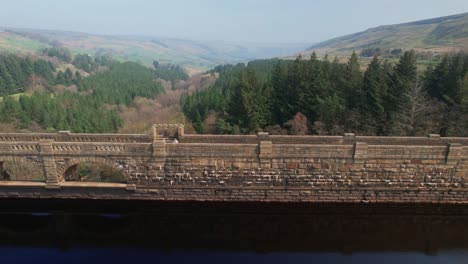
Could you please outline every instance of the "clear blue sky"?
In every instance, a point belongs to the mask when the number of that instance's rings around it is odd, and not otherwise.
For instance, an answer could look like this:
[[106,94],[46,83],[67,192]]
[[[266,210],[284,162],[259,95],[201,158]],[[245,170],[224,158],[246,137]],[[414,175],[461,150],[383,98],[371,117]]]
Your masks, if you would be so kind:
[[216,40],[273,43],[311,43],[381,25],[399,23],[466,12],[468,12],[468,0],[291,0],[2,0],[0,7],[0,26],[66,30],[101,34],[144,35],[202,40]]

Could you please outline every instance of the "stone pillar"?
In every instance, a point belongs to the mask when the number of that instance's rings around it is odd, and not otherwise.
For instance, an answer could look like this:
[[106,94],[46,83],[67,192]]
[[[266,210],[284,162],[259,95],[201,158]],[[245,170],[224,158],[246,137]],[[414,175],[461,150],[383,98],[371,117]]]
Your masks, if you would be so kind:
[[273,144],[272,143],[271,141],[261,141],[259,145],[259,159],[261,164],[270,164],[273,150],[272,149]]
[[267,132],[258,132],[257,135],[258,140],[261,141],[269,141],[269,133]]
[[44,174],[46,179],[46,188],[51,189],[60,189],[59,182],[59,178],[57,174],[57,170],[55,160],[53,148],[52,146],[53,142],[52,140],[40,140],[39,145],[39,149],[41,158],[42,158],[44,170]]
[[59,138],[58,140],[62,142],[70,141],[69,140],[71,132],[67,130],[68,131],[59,131],[58,134]]
[[184,125],[178,125],[177,130],[177,137],[179,140],[183,138],[184,136]]
[[152,142],[154,142],[158,137],[158,127],[155,123],[155,125],[152,125],[151,130],[151,134]]
[[164,156],[165,158],[166,154],[166,140],[163,138],[153,141],[152,145],[153,147],[153,157]]
[[345,133],[343,137],[344,140],[347,141],[354,141],[355,139],[355,134],[353,133]]
[[259,132],[257,135],[258,139],[260,140],[259,145],[259,158],[260,166],[263,168],[270,168],[271,166],[271,160],[273,151],[272,146],[273,146],[272,141],[269,140],[269,134],[264,132]]
[[165,162],[166,154],[166,142],[164,138],[165,137],[160,137],[158,134],[157,126],[155,124],[152,128],[152,155],[156,163],[160,165]]
[[440,141],[441,138],[439,134],[429,134],[428,137],[431,142],[434,141]]
[[354,144],[354,148],[353,159],[354,163],[364,163],[367,158],[368,146],[368,144],[364,142],[357,142]]

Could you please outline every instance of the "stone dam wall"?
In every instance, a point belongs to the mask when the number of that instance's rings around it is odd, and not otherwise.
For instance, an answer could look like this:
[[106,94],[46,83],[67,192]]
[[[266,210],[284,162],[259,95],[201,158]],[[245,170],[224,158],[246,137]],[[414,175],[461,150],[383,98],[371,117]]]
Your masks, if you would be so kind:
[[[181,125],[159,125],[152,128],[151,135],[86,134],[75,134],[64,131],[54,134],[0,134],[0,163],[28,164],[42,173],[43,179],[28,179],[28,175],[15,175],[15,181],[0,181],[0,197],[86,199],[130,199],[153,200],[272,202],[343,203],[421,203],[468,204],[468,138],[445,138],[435,134],[424,137],[369,137],[346,134],[342,136],[275,136],[264,133],[242,136],[220,135],[185,135]],[[93,183],[67,180],[66,173],[72,167],[84,162],[100,164],[120,170],[126,177],[125,183]]]

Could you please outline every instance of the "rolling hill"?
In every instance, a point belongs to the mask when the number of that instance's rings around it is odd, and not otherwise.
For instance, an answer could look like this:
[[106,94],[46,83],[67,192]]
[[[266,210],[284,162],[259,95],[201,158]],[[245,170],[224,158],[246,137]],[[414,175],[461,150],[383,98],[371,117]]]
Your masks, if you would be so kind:
[[149,66],[155,60],[165,63],[179,64],[189,69],[208,69],[220,64],[245,62],[249,60],[284,56],[301,51],[306,48],[308,44],[266,44],[196,41],[179,39],[142,36],[115,36],[99,35],[75,32],[11,28],[0,29],[0,52],[16,52],[34,53],[41,49],[55,45],[60,45],[70,49],[74,53],[98,54],[109,53],[115,58],[124,61],[135,61]]
[[468,13],[461,14],[424,20],[400,24],[381,26],[369,29],[365,31],[336,38],[319,43],[312,46],[300,54],[307,55],[314,51],[320,55],[328,54],[334,56],[348,56],[351,52],[371,48],[379,48],[382,50],[401,49],[405,50],[412,49],[423,52],[443,53],[445,52],[468,51]]

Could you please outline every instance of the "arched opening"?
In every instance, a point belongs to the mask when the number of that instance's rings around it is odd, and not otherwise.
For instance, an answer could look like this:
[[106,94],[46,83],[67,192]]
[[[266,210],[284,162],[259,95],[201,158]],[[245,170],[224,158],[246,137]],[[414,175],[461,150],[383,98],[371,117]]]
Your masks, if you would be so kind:
[[76,164],[70,167],[65,171],[64,176],[65,181],[92,182],[122,183],[127,183],[127,178],[122,170],[113,167],[108,165],[98,163],[88,162],[81,162],[83,163]]
[[42,168],[31,162],[27,162],[19,160],[9,160],[0,162],[0,181],[33,181],[44,182],[45,178],[44,173]]

